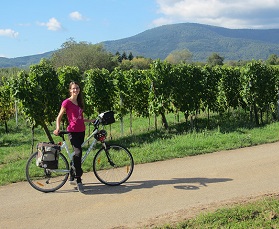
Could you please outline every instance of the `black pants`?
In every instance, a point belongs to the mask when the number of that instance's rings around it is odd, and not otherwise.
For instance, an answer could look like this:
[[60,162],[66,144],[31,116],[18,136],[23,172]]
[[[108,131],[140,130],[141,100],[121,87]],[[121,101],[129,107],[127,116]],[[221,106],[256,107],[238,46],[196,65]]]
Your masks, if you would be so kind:
[[80,178],[81,177],[83,172],[81,166],[82,151],[82,147],[81,146],[84,141],[85,136],[85,132],[73,132],[69,133],[69,139],[72,145],[74,150],[74,154],[73,159],[74,165],[76,172],[76,177]]

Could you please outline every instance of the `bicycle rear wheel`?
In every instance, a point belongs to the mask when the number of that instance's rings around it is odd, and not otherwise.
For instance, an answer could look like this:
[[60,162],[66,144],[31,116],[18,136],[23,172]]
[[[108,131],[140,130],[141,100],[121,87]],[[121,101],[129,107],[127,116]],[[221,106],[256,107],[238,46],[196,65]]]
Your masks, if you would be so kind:
[[37,190],[43,192],[53,192],[57,190],[63,186],[66,182],[68,178],[69,174],[69,166],[68,162],[66,158],[63,154],[60,154],[59,157],[58,169],[47,169],[40,167],[36,165],[36,161],[37,151],[30,156],[30,157],[27,162],[26,167],[26,176],[27,180],[32,187]]
[[134,167],[134,161],[132,156],[128,149],[122,146],[118,145],[107,145],[107,149],[102,148],[98,151],[93,160],[93,171],[96,177],[100,182],[111,186],[115,186],[119,185],[123,183],[129,179],[133,171]]

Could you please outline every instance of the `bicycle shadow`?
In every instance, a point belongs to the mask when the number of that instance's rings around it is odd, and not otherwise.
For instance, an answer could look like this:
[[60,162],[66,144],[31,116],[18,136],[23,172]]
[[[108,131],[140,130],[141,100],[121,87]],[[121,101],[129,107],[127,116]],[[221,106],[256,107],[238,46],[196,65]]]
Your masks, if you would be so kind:
[[234,179],[228,178],[207,178],[198,177],[194,178],[174,178],[170,180],[153,180],[139,181],[135,181],[127,182],[121,185],[117,186],[108,186],[103,184],[97,183],[84,183],[84,188],[85,192],[84,193],[85,195],[102,194],[121,194],[129,192],[133,190],[140,189],[149,189],[157,186],[166,185],[173,185],[174,188],[179,189],[191,191],[192,190],[197,190],[202,187],[206,187],[209,185],[207,184],[232,181]]

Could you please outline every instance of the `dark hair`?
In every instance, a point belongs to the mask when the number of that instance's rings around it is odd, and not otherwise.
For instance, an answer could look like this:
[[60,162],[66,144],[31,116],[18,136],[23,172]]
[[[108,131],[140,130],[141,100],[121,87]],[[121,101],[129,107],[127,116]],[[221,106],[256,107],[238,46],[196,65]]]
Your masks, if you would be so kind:
[[80,90],[77,98],[78,106],[82,109],[84,109],[84,105],[82,93],[82,90],[79,84],[80,83],[78,83],[74,81],[73,81],[71,82],[70,82],[69,86],[69,90],[71,90],[72,85],[76,84],[77,85],[79,86]]

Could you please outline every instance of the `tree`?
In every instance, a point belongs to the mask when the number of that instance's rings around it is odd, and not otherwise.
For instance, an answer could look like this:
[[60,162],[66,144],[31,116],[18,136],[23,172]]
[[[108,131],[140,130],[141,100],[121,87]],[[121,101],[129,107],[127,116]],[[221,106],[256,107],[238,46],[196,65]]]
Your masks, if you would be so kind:
[[[57,69],[57,71],[59,82],[58,89],[59,87],[59,94],[61,99],[60,100],[61,102],[65,99],[69,97],[69,85],[71,81],[78,82],[78,83],[83,89],[82,80],[82,76],[78,68],[79,67],[75,67],[65,66]],[[63,127],[66,122],[67,124],[67,120],[66,116],[64,116],[62,117],[62,121]]]
[[152,64],[152,59],[148,58],[138,57],[134,58],[133,57],[133,61],[132,59],[131,62],[133,66],[134,70],[135,69],[143,70],[150,69],[150,65]]
[[[254,111],[255,122],[256,126],[260,124],[260,118],[263,124],[262,113],[268,110],[270,106],[275,107],[277,100],[277,92],[276,88],[277,72],[271,67],[264,64],[260,61],[253,61],[245,66],[242,70],[241,75],[242,84],[242,88],[241,93],[244,100],[250,108],[250,114],[251,120]],[[260,117],[258,116],[260,111]]]
[[135,112],[137,115],[147,117],[148,115],[148,102],[150,83],[147,79],[145,74],[141,70],[131,69],[127,71],[124,71],[117,69],[112,73],[115,80],[116,78],[117,93],[119,97],[119,107],[120,113],[122,118],[125,114],[130,113],[130,132],[132,135],[132,114]]
[[111,71],[117,66],[117,61],[112,54],[107,52],[101,44],[94,45],[90,43],[86,42],[80,42],[78,43],[72,39],[62,44],[61,48],[52,55],[51,59],[52,65],[56,68],[64,66],[71,66],[78,67],[82,73],[88,70],[95,68],[101,68],[99,69],[105,68]]
[[209,115],[210,111],[211,111],[215,112],[219,110],[217,99],[219,92],[218,88],[221,77],[221,75],[220,71],[216,71],[216,68],[205,65],[202,69],[203,78],[204,90],[202,94],[202,97],[203,109],[207,109],[208,113],[208,122],[209,120]]
[[131,51],[128,56],[128,60],[132,61],[134,57]]
[[162,124],[166,130],[167,128],[168,130],[168,124],[165,113],[170,109],[171,97],[171,90],[169,90],[169,86],[171,85],[173,80],[172,73],[172,67],[170,63],[166,62],[167,61],[161,62],[160,60],[156,60],[151,64],[150,73],[150,80],[152,83],[151,87],[149,100],[150,102],[150,109],[156,116],[161,115],[162,120]]
[[119,68],[115,68],[113,72],[111,73],[111,77],[113,78],[115,82],[116,96],[116,102],[114,107],[118,114],[120,118],[122,128],[122,135],[123,133],[123,118],[127,113],[128,115],[129,110],[125,105],[128,87],[126,77],[125,79],[124,71],[122,68],[118,67]]
[[220,56],[216,53],[213,53],[212,55],[207,58],[207,64],[211,66],[222,65],[223,65],[224,58]]
[[53,139],[47,126],[47,124],[51,124],[55,120],[57,115],[60,108],[60,98],[58,84],[59,86],[59,81],[56,72],[51,64],[47,60],[42,59],[40,63],[36,65],[31,65],[29,74],[22,70],[13,84],[12,89],[15,97],[21,101],[23,111],[26,117],[30,122],[34,126],[42,126],[50,142],[53,142]]
[[189,50],[185,49],[181,50],[176,50],[172,52],[167,56],[165,60],[172,64],[186,63],[190,63],[192,61],[192,57],[193,55]]
[[150,59],[145,58],[141,57],[135,57],[137,58],[133,58],[130,62],[130,60],[123,60],[121,64],[119,66],[122,70],[139,69],[143,70],[145,69],[149,69],[152,62],[152,60]]
[[120,64],[122,62],[122,58],[121,54],[117,51],[115,55],[117,59],[117,60]]
[[115,102],[115,92],[114,83],[112,78],[108,70],[95,68],[96,69],[91,69],[85,72],[84,77],[84,82],[83,80],[84,85],[85,101],[85,114],[89,117],[95,113],[99,113],[113,109]]
[[178,111],[183,112],[187,124],[188,117],[190,114],[193,115],[200,109],[201,104],[201,100],[202,94],[204,90],[203,85],[203,76],[201,72],[201,68],[199,66],[195,66],[183,64],[180,64],[173,67],[173,73],[174,71],[173,78],[174,82],[170,86],[172,93],[172,97],[174,105]]
[[133,92],[135,100],[134,103],[134,107],[136,115],[143,117],[148,117],[149,115],[148,109],[149,107],[148,101],[150,90],[150,86],[151,84],[150,79],[147,74],[151,74],[149,70],[133,70],[132,72]]
[[236,67],[228,67],[224,68],[220,69],[222,77],[221,76],[219,87],[219,92],[220,92],[219,96],[221,96],[221,93],[223,98],[218,97],[220,102],[222,99],[225,104],[224,103],[223,109],[224,107],[224,110],[228,109],[231,107],[235,109],[240,106],[243,105],[243,101],[240,93],[242,85],[241,84],[241,77],[240,68]]
[[77,67],[64,66],[57,69],[57,72],[60,85],[60,94],[62,99],[64,99],[68,97],[69,95],[69,85],[71,81],[73,81],[77,82],[83,86],[82,83],[82,75]]
[[2,79],[2,83],[0,80],[0,108],[1,106],[0,113],[0,122],[3,122],[5,125],[5,132],[8,133],[8,127],[7,123],[11,116],[14,115],[15,111],[14,107],[14,103],[12,102],[12,98],[10,90],[10,80],[3,76]]
[[272,65],[278,65],[279,63],[279,59],[277,55],[275,54],[271,54],[268,58],[266,62],[267,64]]
[[121,64],[119,66],[120,69],[123,70],[129,70],[133,68],[133,63],[131,61],[127,60],[122,60]]
[[127,60],[127,58],[128,60],[127,55],[125,51],[122,53],[122,60]]
[[123,134],[123,118],[126,114],[130,113],[130,131],[132,134],[132,113],[134,113],[138,116],[144,117],[148,117],[148,102],[150,86],[150,82],[148,77],[146,73],[148,71],[134,69],[126,70],[125,71],[117,67],[111,74],[111,75],[115,81],[116,88],[116,92],[118,100],[116,102],[115,107],[120,117],[122,134]]

